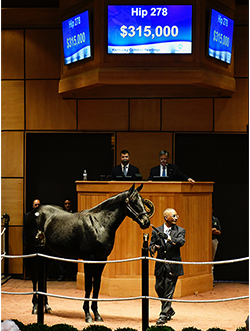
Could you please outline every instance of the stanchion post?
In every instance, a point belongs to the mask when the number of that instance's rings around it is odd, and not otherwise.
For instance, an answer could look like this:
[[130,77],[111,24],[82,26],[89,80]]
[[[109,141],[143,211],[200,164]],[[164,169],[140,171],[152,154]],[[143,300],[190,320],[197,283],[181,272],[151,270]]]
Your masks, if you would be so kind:
[[[45,275],[45,258],[41,256],[38,255],[38,291],[41,292],[45,292],[45,280],[46,282]],[[42,294],[38,294],[38,306],[37,323],[45,324],[44,323],[44,310],[45,296]],[[44,254],[45,246],[43,243],[38,243],[38,253],[40,253]]]
[[[149,293],[149,276],[148,259],[144,258],[146,259],[142,259],[142,296],[144,297],[148,297]],[[148,298],[143,298],[142,301],[142,331],[146,331],[149,326],[149,302]],[[142,257],[147,257],[148,255],[148,242],[149,234],[148,234],[143,233],[143,238]]]

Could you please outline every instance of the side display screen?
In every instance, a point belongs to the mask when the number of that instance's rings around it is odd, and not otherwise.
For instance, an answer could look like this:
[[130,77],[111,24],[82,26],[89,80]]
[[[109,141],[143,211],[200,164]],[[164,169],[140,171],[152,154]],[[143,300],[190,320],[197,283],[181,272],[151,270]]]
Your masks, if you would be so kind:
[[231,63],[233,37],[234,21],[228,17],[213,9],[212,9],[211,13],[210,24],[209,36],[208,55],[217,59],[225,62],[229,64]]
[[64,62],[66,65],[83,59],[91,57],[90,29],[89,15],[88,10],[82,13],[73,17],[62,22],[63,47],[64,53]]

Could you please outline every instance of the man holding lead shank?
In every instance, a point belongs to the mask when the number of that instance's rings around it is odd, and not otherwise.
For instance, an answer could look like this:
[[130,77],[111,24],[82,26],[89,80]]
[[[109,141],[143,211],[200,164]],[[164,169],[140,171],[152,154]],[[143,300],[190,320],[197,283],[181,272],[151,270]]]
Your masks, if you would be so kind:
[[[174,208],[167,208],[163,213],[165,223],[162,225],[156,228],[152,225],[153,229],[149,249],[151,256],[153,256],[157,250],[157,259],[181,261],[180,249],[185,243],[185,229],[182,228],[176,225],[177,220],[179,217]],[[156,278],[155,289],[159,298],[166,299],[172,299],[177,281],[179,276],[184,275],[182,264],[174,264],[155,261],[155,276]],[[171,301],[162,301],[161,311],[158,319],[156,323],[158,325],[164,324],[172,318],[175,313],[171,306]]]

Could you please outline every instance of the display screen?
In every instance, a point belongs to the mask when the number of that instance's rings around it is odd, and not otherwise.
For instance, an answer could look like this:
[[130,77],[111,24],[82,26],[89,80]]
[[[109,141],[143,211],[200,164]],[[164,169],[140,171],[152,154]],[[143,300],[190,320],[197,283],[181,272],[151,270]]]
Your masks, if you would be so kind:
[[173,53],[188,54],[192,54],[192,5],[108,5],[108,53],[115,54],[169,54]]
[[64,62],[66,65],[83,59],[91,57],[90,29],[89,13],[90,12],[86,11],[82,13],[73,17],[62,22],[63,47],[64,53]]
[[215,58],[225,62],[229,64],[231,63],[232,45],[233,41],[233,37],[234,21],[228,17],[213,9],[212,9],[211,13],[210,24],[209,38],[208,51],[208,55]]

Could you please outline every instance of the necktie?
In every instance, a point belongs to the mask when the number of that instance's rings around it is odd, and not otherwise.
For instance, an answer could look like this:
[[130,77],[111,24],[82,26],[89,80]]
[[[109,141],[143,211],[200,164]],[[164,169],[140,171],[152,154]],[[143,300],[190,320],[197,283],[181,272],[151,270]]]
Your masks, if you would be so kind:
[[124,176],[128,175],[127,174],[127,168],[128,167],[124,166]]
[[162,176],[165,177],[166,175],[166,171],[165,167],[163,167]]

